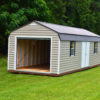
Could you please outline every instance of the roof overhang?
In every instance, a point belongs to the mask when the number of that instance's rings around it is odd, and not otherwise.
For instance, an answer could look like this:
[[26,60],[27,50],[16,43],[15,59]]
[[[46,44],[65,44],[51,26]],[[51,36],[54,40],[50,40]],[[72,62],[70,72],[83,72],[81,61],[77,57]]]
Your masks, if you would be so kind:
[[96,41],[100,42],[100,37],[98,36],[99,37],[89,36],[77,35],[75,35],[71,34],[73,35],[69,34],[59,33],[59,36],[61,40],[65,40],[76,41],[85,41],[83,42],[87,41],[91,42],[89,41],[93,42]]

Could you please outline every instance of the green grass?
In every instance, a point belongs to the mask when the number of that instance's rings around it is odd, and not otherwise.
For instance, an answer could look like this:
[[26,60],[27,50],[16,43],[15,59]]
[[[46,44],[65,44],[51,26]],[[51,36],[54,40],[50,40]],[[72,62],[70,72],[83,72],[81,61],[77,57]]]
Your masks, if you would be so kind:
[[16,74],[11,73],[7,72],[7,60],[4,56],[3,58],[0,58],[0,100],[100,100],[100,67],[98,67],[88,70],[81,72],[79,72],[67,75],[60,77],[53,77],[34,75]]

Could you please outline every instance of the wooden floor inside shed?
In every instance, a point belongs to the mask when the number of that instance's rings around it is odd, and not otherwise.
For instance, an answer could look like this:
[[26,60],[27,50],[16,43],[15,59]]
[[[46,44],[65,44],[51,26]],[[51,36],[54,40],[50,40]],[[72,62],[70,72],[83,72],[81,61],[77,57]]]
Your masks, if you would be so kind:
[[18,67],[17,70],[29,71],[33,71],[46,72],[50,72],[50,70],[49,66],[30,66],[28,67]]

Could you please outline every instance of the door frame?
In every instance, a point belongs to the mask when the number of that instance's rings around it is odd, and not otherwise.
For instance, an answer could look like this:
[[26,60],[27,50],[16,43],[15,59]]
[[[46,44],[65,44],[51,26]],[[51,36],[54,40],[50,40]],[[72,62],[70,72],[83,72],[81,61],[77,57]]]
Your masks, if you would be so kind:
[[[19,71],[29,72],[42,73],[52,73],[52,36],[30,36],[22,35],[18,35],[20,36],[15,36],[15,46],[14,59],[14,70]],[[30,71],[18,70],[16,69],[17,63],[17,41],[19,38],[22,39],[28,39],[32,38],[30,39],[35,38],[35,39],[38,38],[46,39],[49,38],[50,40],[50,72],[44,72],[34,71]]]

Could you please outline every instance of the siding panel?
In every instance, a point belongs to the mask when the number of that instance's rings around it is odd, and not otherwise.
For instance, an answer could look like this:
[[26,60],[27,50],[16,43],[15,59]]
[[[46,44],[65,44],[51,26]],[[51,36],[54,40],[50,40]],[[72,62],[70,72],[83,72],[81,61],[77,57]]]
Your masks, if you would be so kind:
[[90,65],[92,66],[93,65],[100,64],[100,42],[98,42],[98,50],[97,54],[94,54],[94,42],[91,42],[90,45]]
[[60,54],[60,73],[71,71],[77,69],[79,69],[81,65],[81,44],[83,43],[79,42],[76,42],[76,45],[75,56],[70,56],[70,41],[61,41]]

